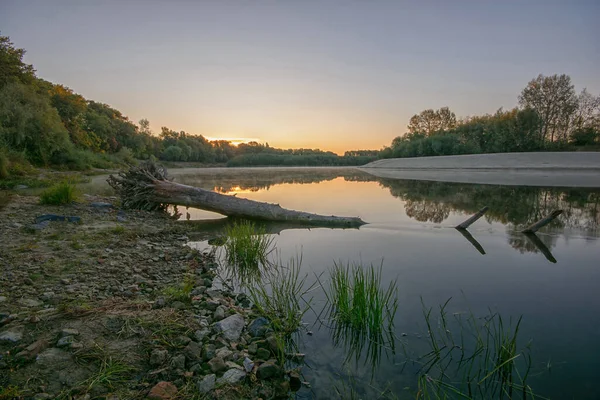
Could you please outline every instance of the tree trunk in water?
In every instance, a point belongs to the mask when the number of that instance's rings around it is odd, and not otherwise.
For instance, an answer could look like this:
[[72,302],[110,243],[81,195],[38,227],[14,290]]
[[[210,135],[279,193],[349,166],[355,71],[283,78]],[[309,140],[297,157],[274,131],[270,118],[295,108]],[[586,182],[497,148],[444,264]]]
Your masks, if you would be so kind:
[[168,178],[165,169],[150,162],[146,162],[138,167],[132,167],[128,172],[121,172],[116,176],[111,175],[108,179],[109,184],[115,189],[121,198],[123,207],[149,210],[164,209],[169,205],[179,205],[202,209],[219,213],[227,216],[272,221],[279,221],[300,222],[308,225],[357,227],[366,224],[359,217],[350,217],[327,216],[285,209],[276,204],[264,203],[222,194],[211,191],[172,182]]

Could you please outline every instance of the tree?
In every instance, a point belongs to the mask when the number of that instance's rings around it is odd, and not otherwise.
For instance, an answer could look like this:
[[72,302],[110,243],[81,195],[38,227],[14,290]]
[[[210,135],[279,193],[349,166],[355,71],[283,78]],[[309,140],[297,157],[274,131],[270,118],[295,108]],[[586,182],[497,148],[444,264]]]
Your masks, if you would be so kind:
[[600,96],[594,96],[589,93],[585,87],[577,98],[578,106],[575,114],[574,123],[575,127],[579,129],[588,128],[595,128],[596,130],[600,130]]
[[534,110],[538,113],[541,122],[539,130],[540,141],[545,142],[566,141],[573,121],[574,114],[577,109],[577,99],[573,85],[569,76],[564,74],[560,75],[545,76],[541,74],[536,78],[531,80],[521,93],[519,97],[519,104],[524,108],[530,108]]
[[410,120],[407,128],[409,133],[414,134],[425,134],[429,136],[437,133],[446,132],[456,127],[456,117],[454,113],[450,111],[448,107],[443,107],[438,110],[428,109],[423,111],[419,114],[414,115]]
[[25,51],[24,49],[16,49],[8,36],[0,36],[0,89],[10,82],[20,82],[26,84],[32,83],[35,79],[35,71],[32,65],[27,64],[22,61]]

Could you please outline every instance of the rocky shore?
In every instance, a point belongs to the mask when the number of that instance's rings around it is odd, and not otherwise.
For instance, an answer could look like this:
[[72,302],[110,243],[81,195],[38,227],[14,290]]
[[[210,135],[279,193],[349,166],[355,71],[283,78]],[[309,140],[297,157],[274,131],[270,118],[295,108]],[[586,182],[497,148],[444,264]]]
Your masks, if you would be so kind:
[[299,372],[302,354],[286,354],[280,335],[272,330],[269,321],[257,313],[246,296],[215,287],[213,283],[218,265],[212,254],[199,252],[187,246],[189,225],[170,219],[166,214],[135,211],[119,212],[115,198],[84,196],[80,202],[66,206],[41,206],[36,196],[11,195],[0,210],[0,399],[146,399],[264,399],[287,398],[304,385]]

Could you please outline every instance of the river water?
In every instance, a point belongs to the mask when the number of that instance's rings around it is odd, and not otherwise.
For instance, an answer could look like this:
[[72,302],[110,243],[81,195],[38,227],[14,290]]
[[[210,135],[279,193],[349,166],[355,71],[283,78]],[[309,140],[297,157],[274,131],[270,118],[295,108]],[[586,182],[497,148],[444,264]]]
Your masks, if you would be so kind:
[[[398,307],[394,321],[395,351],[386,348],[376,364],[366,356],[344,362],[350,349],[332,339],[332,330],[318,322],[317,314],[324,304],[324,295],[313,291],[313,308],[305,316],[305,322],[312,335],[300,334],[297,340],[301,351],[306,353],[306,365],[302,371],[312,389],[302,389],[297,398],[339,398],[334,388],[351,390],[363,398],[374,398],[386,390],[399,398],[414,398],[418,390],[417,379],[421,366],[415,361],[428,347],[428,330],[423,317],[423,306],[437,308],[451,298],[446,308],[447,315],[472,315],[478,318],[497,311],[507,322],[522,317],[517,345],[531,348],[531,367],[527,382],[536,394],[555,399],[596,399],[600,398],[600,284],[600,189],[503,186],[464,184],[378,178],[352,168],[266,168],[262,169],[208,169],[179,171],[175,181],[255,200],[278,203],[283,207],[318,213],[361,217],[368,224],[357,229],[300,228],[274,224],[270,226],[279,255],[284,260],[302,254],[302,267],[310,282],[318,275],[324,283],[334,262],[381,265],[384,284],[397,279]],[[183,219],[195,220],[211,235],[217,236],[224,225],[217,214],[196,210],[181,210]],[[557,208],[565,211],[556,221],[531,238],[520,233],[518,229],[536,221]],[[490,207],[488,213],[469,228],[470,236],[452,228],[484,206]],[[207,241],[197,241],[193,246],[207,248]]]

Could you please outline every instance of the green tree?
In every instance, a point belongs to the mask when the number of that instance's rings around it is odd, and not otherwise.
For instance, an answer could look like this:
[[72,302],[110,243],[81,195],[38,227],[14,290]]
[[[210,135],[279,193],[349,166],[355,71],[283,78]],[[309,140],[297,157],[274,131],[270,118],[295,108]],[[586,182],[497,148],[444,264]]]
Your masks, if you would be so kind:
[[20,82],[26,84],[31,84],[35,79],[35,71],[32,65],[27,64],[22,61],[25,51],[24,49],[16,49],[8,36],[0,36],[0,89],[11,82]]
[[536,78],[531,80],[521,93],[519,97],[519,104],[524,108],[530,108],[536,111],[540,118],[539,136],[541,141],[552,143],[556,141],[562,141],[566,142],[573,118],[578,105],[574,87],[569,76],[564,74],[560,75],[545,76],[541,74]]
[[419,114],[414,115],[410,120],[408,126],[408,132],[414,134],[421,133],[429,136],[438,133],[446,132],[452,129],[456,126],[456,117],[454,113],[450,111],[448,107],[443,107],[438,110],[428,109],[423,111]]

